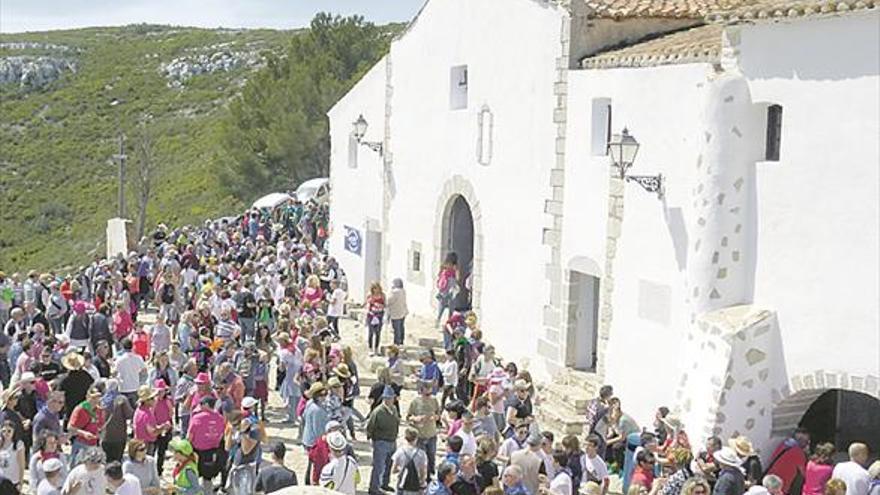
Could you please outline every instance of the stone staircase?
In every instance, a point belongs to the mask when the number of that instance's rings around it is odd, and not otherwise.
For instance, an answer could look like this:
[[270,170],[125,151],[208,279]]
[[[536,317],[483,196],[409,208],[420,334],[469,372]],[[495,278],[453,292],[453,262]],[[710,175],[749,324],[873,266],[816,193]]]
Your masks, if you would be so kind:
[[541,427],[557,433],[579,435],[584,434],[585,416],[589,402],[598,392],[595,375],[570,369],[566,369],[555,375],[550,383],[539,385],[538,390],[538,395],[541,401],[536,410],[536,417]]
[[[595,375],[570,369],[566,369],[556,375],[550,383],[538,384],[538,395],[541,401],[535,406],[536,417],[542,429],[551,431],[558,435],[574,434],[582,435],[584,431],[584,421],[588,401],[597,395],[599,386],[596,382]],[[407,318],[405,345],[400,347],[404,370],[406,377],[403,390],[412,391],[416,390],[416,380],[412,375],[417,374],[421,366],[418,356],[423,349],[430,348],[438,355],[444,352],[440,333],[433,325],[433,321],[427,318],[412,315]],[[370,356],[366,341],[366,330],[363,324],[364,314],[362,308],[349,308],[349,316],[353,321],[345,321],[345,327],[349,329],[348,333],[343,332],[343,343],[350,345],[359,366],[361,384],[365,389],[376,383],[376,374],[386,363],[384,352],[390,340],[390,328],[383,329],[381,348],[383,356]]]

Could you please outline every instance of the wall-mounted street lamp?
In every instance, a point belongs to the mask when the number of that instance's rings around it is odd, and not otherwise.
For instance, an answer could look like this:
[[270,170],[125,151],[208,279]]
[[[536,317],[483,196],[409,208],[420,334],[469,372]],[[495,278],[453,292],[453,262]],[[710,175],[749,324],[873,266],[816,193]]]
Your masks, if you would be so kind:
[[647,191],[658,195],[658,199],[662,199],[664,194],[663,179],[662,174],[652,176],[640,175],[630,175],[627,173],[633,164],[640,146],[638,142],[633,136],[629,134],[628,129],[624,128],[620,134],[614,134],[608,144],[608,150],[612,160],[612,165],[617,168],[620,178],[629,182],[634,182],[638,184]]
[[363,115],[361,113],[357,120],[353,124],[353,135],[358,143],[367,147],[381,156],[383,155],[383,144],[380,142],[372,142],[363,140],[367,130],[368,124]]

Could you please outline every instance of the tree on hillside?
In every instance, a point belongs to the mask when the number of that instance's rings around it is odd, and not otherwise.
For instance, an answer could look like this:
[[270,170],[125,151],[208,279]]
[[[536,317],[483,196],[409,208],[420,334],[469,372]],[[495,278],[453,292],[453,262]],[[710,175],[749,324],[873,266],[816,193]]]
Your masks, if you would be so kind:
[[248,81],[240,97],[233,101],[224,128],[221,177],[226,185],[240,198],[248,200],[268,192],[290,188],[306,179],[327,174],[329,167],[329,138],[326,112],[387,50],[391,32],[367,22],[360,16],[344,17],[321,13],[312,20],[309,32],[293,37],[285,56],[270,59],[266,67]]
[[140,240],[144,235],[146,222],[147,209],[156,178],[159,165],[156,155],[155,146],[155,138],[152,129],[147,126],[146,122],[142,121],[139,125],[134,145],[133,170],[130,176],[130,184],[136,198],[138,207],[136,229],[136,239]]

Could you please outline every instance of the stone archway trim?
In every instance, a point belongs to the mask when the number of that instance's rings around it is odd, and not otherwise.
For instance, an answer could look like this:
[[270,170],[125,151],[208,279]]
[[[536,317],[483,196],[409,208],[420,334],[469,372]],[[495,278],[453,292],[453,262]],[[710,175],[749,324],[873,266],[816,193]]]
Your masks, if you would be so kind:
[[797,425],[811,403],[823,393],[829,390],[838,389],[862,393],[880,399],[880,377],[873,375],[855,375],[844,371],[819,369],[809,373],[795,375],[790,378],[788,386],[780,390],[773,390],[772,434],[778,436],[789,434]]
[[[462,196],[470,208],[474,227],[472,285],[472,308],[480,315],[482,289],[483,241],[482,218],[481,207],[473,186],[466,178],[460,175],[453,175],[444,184],[438,196],[435,208],[434,240],[433,245],[434,249],[431,279],[432,286],[442,263],[443,239],[443,231],[444,221],[451,200],[456,196]],[[436,286],[431,291],[431,306],[436,308]]]

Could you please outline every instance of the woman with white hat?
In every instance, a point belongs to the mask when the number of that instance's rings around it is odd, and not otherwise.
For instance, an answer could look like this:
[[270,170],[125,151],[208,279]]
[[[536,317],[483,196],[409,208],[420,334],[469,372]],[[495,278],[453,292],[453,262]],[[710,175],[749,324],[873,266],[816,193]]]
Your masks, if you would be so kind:
[[713,491],[713,495],[743,495],[745,492],[745,479],[741,467],[742,461],[734,449],[728,447],[724,447],[714,454],[715,462],[719,465],[720,469],[716,483]]
[[61,489],[66,479],[66,470],[62,461],[57,458],[51,458],[41,463],[41,467],[42,471],[45,475],[35,487],[35,491],[36,495],[56,495],[61,493]]

